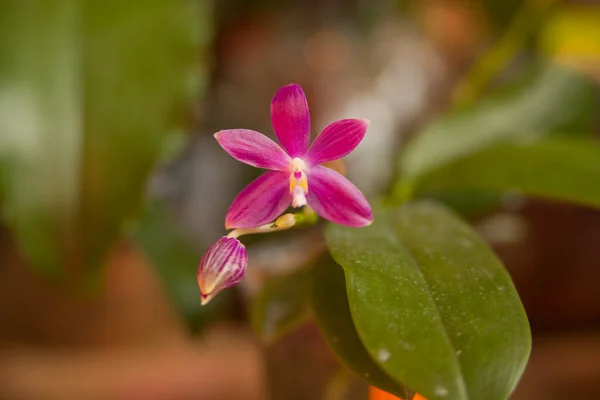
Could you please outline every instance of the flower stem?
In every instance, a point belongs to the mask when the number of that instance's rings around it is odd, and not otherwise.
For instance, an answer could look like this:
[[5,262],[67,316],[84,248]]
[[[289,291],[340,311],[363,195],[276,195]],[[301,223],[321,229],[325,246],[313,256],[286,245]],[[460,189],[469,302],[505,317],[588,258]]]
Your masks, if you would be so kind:
[[292,227],[296,224],[296,218],[294,214],[289,213],[281,216],[278,219],[271,223],[267,224],[254,228],[241,228],[235,229],[228,234],[227,237],[236,238],[243,235],[259,233],[268,233],[277,231],[286,230]]

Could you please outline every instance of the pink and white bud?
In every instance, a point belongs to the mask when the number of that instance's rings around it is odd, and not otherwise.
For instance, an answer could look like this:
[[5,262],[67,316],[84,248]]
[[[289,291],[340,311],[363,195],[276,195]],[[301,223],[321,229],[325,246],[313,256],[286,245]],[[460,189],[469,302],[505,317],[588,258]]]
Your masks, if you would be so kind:
[[248,265],[248,258],[245,246],[236,238],[223,236],[209,248],[203,256],[198,267],[197,274],[197,279],[201,295],[201,300],[202,306],[206,304],[222,290],[237,284],[243,279]]

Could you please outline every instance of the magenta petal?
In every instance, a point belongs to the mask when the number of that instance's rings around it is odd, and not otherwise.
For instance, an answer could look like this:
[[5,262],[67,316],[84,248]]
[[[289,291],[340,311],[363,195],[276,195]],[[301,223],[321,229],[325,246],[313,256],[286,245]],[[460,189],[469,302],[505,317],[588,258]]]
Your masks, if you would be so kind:
[[328,168],[321,166],[317,166],[310,169],[308,176],[308,183],[309,191],[307,197],[308,205],[312,207],[317,214],[330,221],[343,225],[354,227],[358,227],[369,225],[373,219],[372,211],[369,204],[364,196],[357,187],[353,185],[350,181],[340,174]]
[[308,147],[310,136],[310,116],[306,97],[301,87],[296,84],[291,84],[280,88],[272,99],[271,106],[271,119],[274,130],[281,145],[291,157],[299,157],[305,154]]
[[325,128],[317,137],[303,159],[310,165],[317,165],[341,158],[353,151],[365,136],[368,124],[368,120],[352,119],[344,119],[332,123]]
[[225,224],[227,229],[234,228],[253,228],[271,222],[281,214],[291,204],[291,196],[289,192],[289,177],[287,173],[276,171],[268,171],[252,182],[240,192],[230,207],[226,216]]
[[237,160],[258,168],[277,170],[287,170],[290,162],[290,157],[275,142],[264,135],[256,131],[241,129],[233,129],[218,132],[214,135],[218,142],[223,148],[228,153]]

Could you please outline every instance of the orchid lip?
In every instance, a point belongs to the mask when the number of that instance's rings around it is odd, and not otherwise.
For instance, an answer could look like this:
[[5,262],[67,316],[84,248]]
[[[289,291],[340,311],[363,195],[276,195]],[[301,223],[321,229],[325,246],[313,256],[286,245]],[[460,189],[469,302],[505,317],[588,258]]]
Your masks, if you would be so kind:
[[304,206],[307,204],[306,194],[308,193],[308,180],[306,172],[306,163],[302,159],[295,157],[290,163],[290,171],[289,183],[290,181],[289,189],[292,196],[292,207],[297,208]]
[[300,186],[296,186],[291,194],[292,194],[292,207],[297,208],[301,207],[306,205],[307,203],[306,195],[304,191]]

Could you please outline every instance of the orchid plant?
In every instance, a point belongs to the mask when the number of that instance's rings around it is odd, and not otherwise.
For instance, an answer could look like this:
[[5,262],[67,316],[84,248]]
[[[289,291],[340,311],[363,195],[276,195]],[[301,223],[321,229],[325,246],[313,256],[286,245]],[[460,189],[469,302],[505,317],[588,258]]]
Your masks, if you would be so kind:
[[339,159],[352,152],[365,136],[369,120],[361,119],[344,119],[331,123],[318,135],[310,147],[310,117],[307,99],[301,87],[295,83],[279,88],[271,103],[271,121],[280,145],[259,132],[245,129],[221,130],[214,135],[221,147],[234,158],[249,165],[268,170],[245,188],[234,200],[227,213],[225,227],[234,230],[211,246],[202,259],[198,268],[197,277],[203,305],[209,302],[219,291],[237,284],[243,279],[248,262],[245,247],[237,238],[243,234],[264,232],[291,228],[295,222],[294,214],[286,214],[287,218],[275,220],[289,207],[296,208],[306,207],[325,219],[335,223],[351,227],[367,226],[374,220],[370,205],[360,190],[341,174],[322,165]]
[[[326,126],[309,147],[310,117],[306,96],[299,85],[291,84],[278,89],[271,103],[271,120],[279,144],[258,132],[244,129],[221,130],[214,135],[221,147],[238,161],[268,170],[243,189],[230,206],[225,219],[225,227],[230,231],[207,250],[196,270],[202,305],[206,304],[223,290],[241,282],[248,267],[248,253],[238,237],[248,234],[274,232],[294,227],[308,215],[317,215],[329,221],[324,232],[330,259],[312,266],[306,289],[314,317],[331,346],[349,368],[375,386],[408,400],[419,398],[417,391],[430,400],[486,398],[504,400],[515,386],[524,368],[530,346],[529,330],[526,317],[510,278],[492,252],[471,229],[451,212],[437,203],[407,201],[426,179],[428,166],[439,161],[416,143],[401,165],[403,178],[396,186],[391,202],[393,207],[384,207],[374,214],[364,195],[344,176],[323,164],[342,158],[354,150],[365,136],[369,123],[366,119],[343,119]],[[296,294],[306,272],[290,278]],[[449,298],[459,302],[448,306]],[[484,388],[479,382],[489,382]]]

